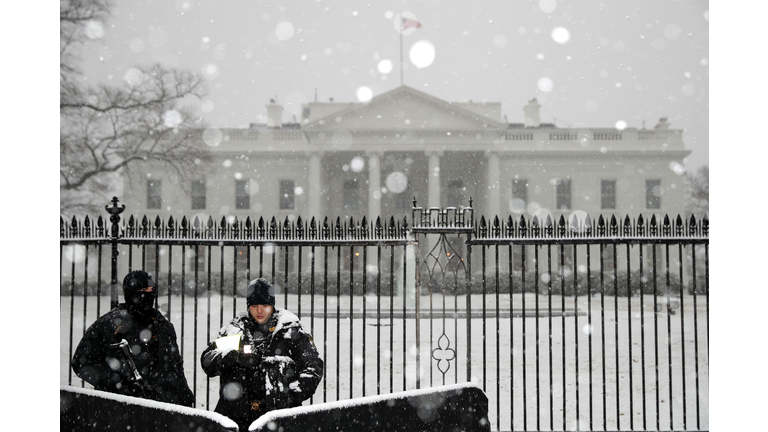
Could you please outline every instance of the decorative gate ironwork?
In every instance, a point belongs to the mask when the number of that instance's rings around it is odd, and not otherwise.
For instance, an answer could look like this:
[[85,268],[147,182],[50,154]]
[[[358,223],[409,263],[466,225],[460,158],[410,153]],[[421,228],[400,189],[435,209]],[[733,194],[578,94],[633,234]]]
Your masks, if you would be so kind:
[[[458,292],[459,273],[464,273],[464,284],[467,288],[471,287],[469,257],[465,260],[461,252],[452,246],[448,238],[455,235],[458,240],[461,235],[471,236],[473,229],[472,223],[473,217],[472,200],[469,201],[469,207],[461,209],[450,207],[443,209],[418,207],[414,198],[412,213],[413,226],[411,231],[417,236],[437,235],[438,238],[434,245],[426,254],[422,262],[416,255],[416,292],[422,293],[422,270],[426,271],[429,295],[429,335],[431,359],[435,361],[438,369],[442,376],[442,385],[446,384],[445,378],[452,360],[456,359],[457,350],[451,347],[451,339],[446,332],[446,299],[447,283],[446,276],[449,272],[453,275],[454,285],[454,292]],[[437,286],[442,294],[442,309],[436,314],[433,307],[433,281],[437,282]],[[454,306],[453,313],[455,330],[453,340],[458,344],[458,296],[454,295]],[[433,330],[433,320],[437,315],[442,321],[441,333],[436,339]],[[466,350],[468,382],[471,380],[471,348]],[[471,311],[470,289],[466,289],[466,312]],[[467,342],[471,337],[471,320],[467,320],[466,332]],[[416,296],[417,316],[420,316],[420,296]],[[430,386],[433,385],[432,376],[434,362],[430,361]],[[420,319],[416,321],[416,333],[420,335]],[[417,351],[421,352],[420,339],[417,339]],[[419,357],[417,361],[417,370],[421,370]],[[458,373],[454,380],[458,383]],[[435,340],[438,347],[433,348]]]

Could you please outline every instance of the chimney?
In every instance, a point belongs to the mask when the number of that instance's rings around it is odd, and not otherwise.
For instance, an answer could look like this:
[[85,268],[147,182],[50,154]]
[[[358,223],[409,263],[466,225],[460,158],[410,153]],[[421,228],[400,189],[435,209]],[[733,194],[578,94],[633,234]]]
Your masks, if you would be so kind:
[[667,117],[661,117],[658,124],[654,126],[654,129],[669,129],[670,124]]
[[267,123],[268,127],[275,128],[280,128],[282,125],[283,106],[276,103],[274,99],[270,99],[270,103],[267,106]]
[[536,98],[531,99],[524,107],[524,127],[539,127],[541,123],[540,120],[540,112],[539,112],[541,105],[538,103]]

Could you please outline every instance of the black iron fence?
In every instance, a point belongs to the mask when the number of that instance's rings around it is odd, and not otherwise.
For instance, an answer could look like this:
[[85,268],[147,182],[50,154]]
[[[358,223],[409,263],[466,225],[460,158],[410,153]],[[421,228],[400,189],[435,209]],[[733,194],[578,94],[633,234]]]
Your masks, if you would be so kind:
[[708,430],[709,271],[708,220],[659,217],[642,218],[539,218],[475,219],[473,208],[423,208],[414,205],[410,217],[369,220],[340,219],[239,220],[235,218],[180,220],[127,216],[116,198],[106,207],[110,222],[103,217],[61,220],[61,384],[87,386],[69,369],[68,360],[87,326],[123,298],[117,283],[128,270],[140,268],[155,274],[159,291],[158,306],[175,325],[185,363],[185,371],[200,408],[213,409],[218,399],[218,380],[206,378],[198,364],[200,354],[224,323],[246,309],[244,294],[249,279],[265,276],[277,287],[278,305],[296,313],[317,342],[326,365],[324,378],[311,402],[323,402],[461,382],[474,382],[488,394],[490,419],[494,430],[564,430],[669,429]]

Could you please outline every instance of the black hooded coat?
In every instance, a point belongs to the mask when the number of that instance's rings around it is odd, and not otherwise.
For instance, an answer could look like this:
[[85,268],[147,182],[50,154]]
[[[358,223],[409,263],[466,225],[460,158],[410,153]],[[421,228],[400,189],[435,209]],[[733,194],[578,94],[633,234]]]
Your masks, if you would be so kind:
[[[78,346],[72,360],[73,371],[81,378],[93,385],[94,389],[193,407],[195,401],[183,371],[183,361],[179,351],[174,326],[156,310],[148,316],[137,320],[135,315],[130,313],[124,303],[101,317],[88,328]],[[126,340],[131,351],[136,368],[147,385],[149,391],[143,396],[134,382],[128,363],[120,350],[109,346],[119,343],[122,339]]]
[[[123,285],[127,301],[100,317],[87,329],[74,354],[71,363],[73,371],[97,390],[144,398],[191,407],[195,404],[194,396],[188,385],[183,369],[183,360],[180,354],[174,327],[160,312],[153,308],[154,293],[143,293],[137,290],[149,284],[154,287],[150,274],[140,271],[130,272]],[[146,385],[144,389],[140,388],[130,367],[130,363],[122,350],[116,347],[122,340],[126,341],[137,370]],[[139,274],[138,287],[135,279],[130,277]]]
[[[212,342],[201,355],[201,366],[209,377],[220,376],[219,400],[214,411],[232,419],[244,430],[266,411],[299,406],[313,395],[323,375],[324,365],[310,334],[303,329],[297,316],[287,310],[275,308],[268,322],[261,326],[247,313],[238,316],[220,330],[219,337],[234,336],[242,338],[239,349],[231,350],[219,348],[216,341]],[[242,354],[245,345],[252,347],[252,354]]]

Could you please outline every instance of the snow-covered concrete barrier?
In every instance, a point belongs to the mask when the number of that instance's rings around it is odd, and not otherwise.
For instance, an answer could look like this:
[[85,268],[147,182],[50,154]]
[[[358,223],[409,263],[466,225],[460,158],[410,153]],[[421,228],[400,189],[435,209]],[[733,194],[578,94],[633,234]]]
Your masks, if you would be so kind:
[[161,402],[88,389],[61,385],[60,396],[60,430],[81,432],[100,431],[217,431],[238,432],[237,424],[229,418],[213,412]]
[[396,432],[431,431],[490,431],[490,424],[488,420],[488,399],[482,390],[473,384],[466,383],[345,400],[269,412],[250,425],[249,431],[313,432],[351,430]]

